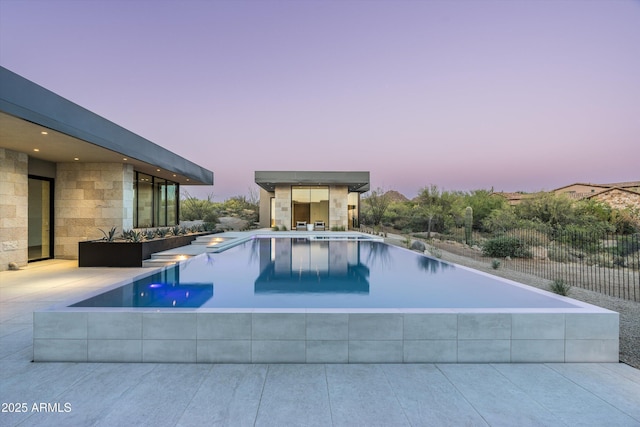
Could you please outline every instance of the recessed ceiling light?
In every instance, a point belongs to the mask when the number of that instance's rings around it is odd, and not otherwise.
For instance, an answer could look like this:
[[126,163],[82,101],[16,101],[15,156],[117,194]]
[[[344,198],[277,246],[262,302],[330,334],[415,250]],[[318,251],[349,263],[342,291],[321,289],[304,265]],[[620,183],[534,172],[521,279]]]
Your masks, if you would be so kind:
[[185,180],[188,182],[191,180],[187,179]]
[[160,169],[156,169],[157,172],[160,172],[162,170]]
[[176,174],[173,174],[173,177],[176,177]]
[[80,159],[78,157],[74,157],[74,160],[77,161]]
[[123,158],[123,161],[127,161],[128,159],[127,158]]
[[34,148],[33,150],[34,152],[38,152],[41,151],[37,148]]
[[42,136],[43,135],[47,135],[49,133],[45,131],[41,131]]

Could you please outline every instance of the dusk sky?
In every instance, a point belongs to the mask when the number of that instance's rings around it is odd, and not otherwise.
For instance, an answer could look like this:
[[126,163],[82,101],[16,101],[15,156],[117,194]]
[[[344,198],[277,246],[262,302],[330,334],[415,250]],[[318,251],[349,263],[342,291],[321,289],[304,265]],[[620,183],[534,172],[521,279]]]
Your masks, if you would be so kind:
[[498,191],[529,191],[548,190],[575,182],[605,183],[640,180],[640,1],[58,1],[0,0],[0,65],[214,172],[216,186],[186,190],[201,197],[213,192],[216,201],[249,192],[256,170],[370,170],[372,188],[395,189],[411,198],[430,183],[448,190],[494,189]]

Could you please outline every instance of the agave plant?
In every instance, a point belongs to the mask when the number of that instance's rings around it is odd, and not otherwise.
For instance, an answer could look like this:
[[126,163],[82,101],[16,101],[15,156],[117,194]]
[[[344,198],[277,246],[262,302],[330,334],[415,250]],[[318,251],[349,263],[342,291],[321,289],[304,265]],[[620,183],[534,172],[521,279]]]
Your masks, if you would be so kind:
[[122,238],[128,242],[141,242],[144,240],[145,236],[143,232],[134,230],[130,229],[132,230],[124,230],[122,234]]
[[181,227],[178,225],[171,227],[171,233],[175,236],[177,236],[181,234]]
[[112,242],[115,240],[115,236],[117,228],[117,227],[114,226],[107,232],[101,229],[99,229],[103,234],[104,235],[103,240],[107,241],[108,242]]
[[167,228],[160,228],[156,230],[156,235],[161,238],[165,238],[169,232],[169,229]]
[[146,229],[143,234],[144,234],[144,238],[147,240],[151,240],[155,238],[156,236],[156,230],[150,229],[152,230]]

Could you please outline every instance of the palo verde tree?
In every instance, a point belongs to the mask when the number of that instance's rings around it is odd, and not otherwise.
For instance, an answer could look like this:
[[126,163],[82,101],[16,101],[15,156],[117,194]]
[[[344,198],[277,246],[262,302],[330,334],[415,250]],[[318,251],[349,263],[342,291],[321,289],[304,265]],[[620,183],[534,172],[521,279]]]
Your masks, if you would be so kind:
[[368,211],[365,213],[365,217],[375,226],[380,224],[391,202],[390,198],[383,189],[379,188],[370,192],[363,200]]

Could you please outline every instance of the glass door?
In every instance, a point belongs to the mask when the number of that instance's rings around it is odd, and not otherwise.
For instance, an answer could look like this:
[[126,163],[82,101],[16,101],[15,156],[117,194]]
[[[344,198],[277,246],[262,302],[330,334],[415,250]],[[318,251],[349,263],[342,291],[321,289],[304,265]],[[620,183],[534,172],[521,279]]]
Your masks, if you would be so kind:
[[53,179],[29,176],[28,181],[28,262],[53,258]]

